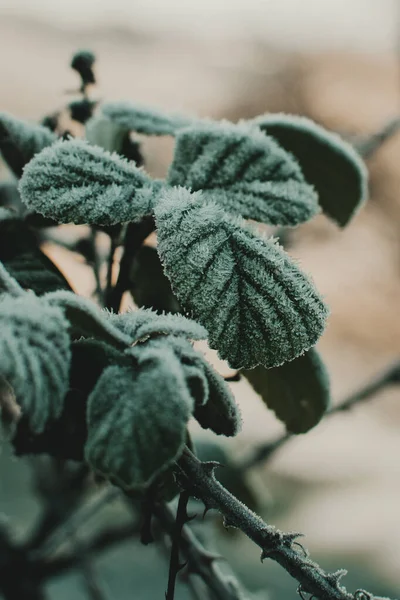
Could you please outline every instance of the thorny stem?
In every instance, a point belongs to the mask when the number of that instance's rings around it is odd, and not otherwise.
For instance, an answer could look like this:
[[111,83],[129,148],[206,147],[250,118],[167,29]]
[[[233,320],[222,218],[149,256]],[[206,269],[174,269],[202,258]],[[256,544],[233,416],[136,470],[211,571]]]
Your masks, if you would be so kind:
[[119,311],[123,294],[129,288],[129,278],[130,270],[134,256],[140,248],[147,237],[154,231],[155,227],[154,221],[152,217],[147,217],[137,223],[130,223],[127,227],[124,243],[124,251],[121,259],[119,275],[115,286],[111,291],[108,298],[106,298],[106,306],[115,312]]
[[221,485],[215,477],[214,473],[217,463],[203,463],[193,455],[186,447],[177,464],[181,485],[193,496],[204,502],[206,508],[218,510],[223,516],[226,525],[235,527],[239,529],[261,548],[261,560],[269,558],[277,562],[291,575],[299,582],[299,592],[310,594],[320,600],[354,600],[357,596],[350,593],[340,585],[340,579],[347,572],[341,571],[328,574],[316,563],[311,560],[301,548],[294,547],[294,541],[302,535],[295,533],[284,533],[267,524]]
[[[325,418],[350,410],[356,405],[366,400],[370,399],[378,392],[382,390],[390,384],[400,384],[400,363],[397,362],[356,392],[352,394],[335,406],[326,413]],[[265,461],[270,459],[274,453],[285,445],[290,440],[295,437],[293,433],[288,432],[272,441],[262,444],[252,452],[250,456],[241,461],[238,467],[243,470],[254,468]]]

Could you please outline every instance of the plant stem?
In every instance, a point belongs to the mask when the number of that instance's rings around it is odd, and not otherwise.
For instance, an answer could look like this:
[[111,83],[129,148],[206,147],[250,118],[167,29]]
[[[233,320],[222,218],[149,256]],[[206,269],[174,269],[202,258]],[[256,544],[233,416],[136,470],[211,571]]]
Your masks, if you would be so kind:
[[155,227],[154,221],[152,217],[147,217],[137,223],[129,223],[126,231],[124,243],[124,250],[120,264],[120,269],[116,285],[110,292],[106,300],[106,307],[115,312],[119,311],[123,294],[129,288],[129,275],[132,262],[136,253],[140,248],[147,237],[154,231]]
[[179,561],[179,554],[182,530],[187,520],[187,505],[189,498],[189,494],[185,491],[180,494],[174,529],[172,537],[172,544],[170,556],[169,574],[167,591],[165,596],[166,600],[174,600],[175,594],[176,579],[179,571],[183,568]]
[[339,584],[339,580],[346,573],[342,571],[330,574],[326,573],[319,565],[306,556],[305,552],[294,547],[294,542],[301,535],[296,533],[283,533],[266,523],[224,488],[215,477],[214,472],[216,463],[203,463],[195,457],[189,449],[185,449],[177,464],[181,475],[181,483],[190,494],[204,502],[206,508],[215,508],[223,515],[226,525],[236,527],[244,533],[256,544],[262,549],[261,559],[269,558],[276,561],[291,575],[300,583],[299,591],[310,594],[321,600],[353,600],[354,596]]

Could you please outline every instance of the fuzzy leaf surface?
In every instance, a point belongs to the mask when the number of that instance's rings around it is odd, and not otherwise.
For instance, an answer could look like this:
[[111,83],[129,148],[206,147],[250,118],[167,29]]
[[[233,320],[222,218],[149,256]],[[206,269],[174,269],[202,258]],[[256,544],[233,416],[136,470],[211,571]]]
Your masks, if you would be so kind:
[[152,182],[146,174],[131,163],[116,154],[112,154],[81,140],[69,140],[58,142],[35,157],[25,169],[19,188],[23,200],[27,206],[44,215],[53,218],[59,222],[66,223],[109,225],[137,220],[152,213],[152,205],[162,183]]
[[126,368],[111,366],[104,371],[89,398],[87,418],[88,424],[88,437],[85,449],[85,457],[93,469],[128,489],[140,489],[151,483],[158,474],[166,470],[181,452],[186,442],[186,428],[193,406],[179,363],[173,353],[159,353],[153,349],[141,348],[136,355],[138,362],[136,367]]
[[0,113],[0,151],[6,163],[17,177],[21,177],[24,166],[32,159],[34,155],[40,152],[46,147],[52,144],[57,140],[57,136],[46,128],[39,125],[29,124],[6,113]]
[[181,128],[191,123],[192,119],[187,117],[176,114],[169,114],[157,109],[152,109],[142,105],[124,102],[106,103],[102,108],[103,114],[107,116],[110,120],[128,130],[133,131],[147,135],[154,135],[158,136],[165,135],[174,135]]
[[72,292],[64,291],[60,291],[46,294],[45,298],[49,304],[60,307],[63,311],[71,326],[71,338],[78,339],[83,337],[101,340],[117,348],[124,349],[130,345],[130,338],[122,333],[119,329],[113,326],[107,313],[101,310],[91,301]]
[[250,122],[256,126],[269,136],[275,138],[281,146],[295,157],[301,166],[305,179],[316,188],[319,198],[319,202],[324,212],[342,227],[347,224],[362,205],[366,198],[368,176],[366,168],[361,158],[351,145],[341,139],[339,135],[328,131],[307,118],[293,115],[281,114],[259,116]]
[[165,192],[155,211],[158,234],[158,251],[166,274],[170,279],[173,291],[186,311],[209,331],[209,344],[234,368],[250,368],[262,364],[268,367],[277,366],[295,358],[314,345],[324,330],[327,310],[309,278],[300,270],[283,250],[271,240],[259,237],[252,228],[244,226],[242,221],[231,220],[221,207],[214,203],[205,203],[200,192],[192,194],[182,187]]
[[288,431],[295,434],[305,433],[319,423],[328,408],[330,403],[330,388],[329,377],[325,366],[318,352],[313,348],[302,356],[277,368],[269,369],[259,366],[251,370],[246,370],[242,373],[248,380],[256,392],[260,395],[267,407],[274,411],[278,419],[284,423]]
[[139,341],[152,336],[163,335],[168,335],[181,336],[195,340],[202,340],[207,338],[207,331],[199,324],[179,314],[159,314],[150,309],[141,309],[134,311],[130,311],[120,314],[110,314],[109,318],[112,324],[130,338],[131,342]]
[[56,418],[61,414],[64,397],[68,389],[68,379],[71,353],[68,332],[68,323],[60,309],[49,305],[29,292],[19,297],[5,295],[0,298],[0,374],[13,388],[17,401],[28,420],[32,431],[40,434],[48,421]]
[[318,198],[313,188],[305,182],[301,169],[295,159],[272,139],[253,127],[223,123],[204,122],[177,132],[174,158],[168,174],[168,182],[175,186],[184,186],[194,191],[203,189],[204,199],[211,198],[223,206],[226,211],[251,219],[273,225],[293,226],[308,220],[319,211]]

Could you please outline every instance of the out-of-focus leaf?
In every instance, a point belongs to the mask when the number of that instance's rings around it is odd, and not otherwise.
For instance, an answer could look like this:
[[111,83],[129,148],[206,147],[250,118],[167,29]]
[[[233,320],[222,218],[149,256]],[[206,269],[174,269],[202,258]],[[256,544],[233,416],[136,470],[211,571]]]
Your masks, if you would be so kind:
[[242,372],[257,393],[261,396],[267,407],[274,411],[277,417],[285,424],[288,431],[296,434],[305,433],[319,422],[329,407],[330,399],[330,390],[329,377],[324,364],[318,353],[315,349],[311,349],[302,356],[277,368],[269,369],[259,366],[251,370],[246,370]]
[[362,205],[367,195],[367,187],[368,175],[366,168],[361,158],[351,145],[346,142],[336,134],[328,131],[307,118],[293,115],[281,114],[271,114],[255,118],[250,122],[267,134],[275,138],[283,148],[292,154],[298,160],[307,181],[315,187],[319,197],[319,202],[324,212],[341,226],[345,226]]

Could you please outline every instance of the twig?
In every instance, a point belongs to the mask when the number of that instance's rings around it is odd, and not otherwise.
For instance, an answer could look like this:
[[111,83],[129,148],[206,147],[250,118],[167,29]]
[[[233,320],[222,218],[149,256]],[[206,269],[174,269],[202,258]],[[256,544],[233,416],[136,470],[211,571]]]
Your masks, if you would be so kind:
[[207,508],[213,508],[217,510],[223,515],[225,524],[239,529],[261,548],[261,560],[269,558],[277,562],[293,577],[299,582],[299,591],[311,595],[320,600],[354,600],[355,597],[340,585],[340,579],[347,571],[338,571],[334,573],[327,573],[316,563],[309,558],[304,551],[296,547],[294,543],[302,534],[296,533],[283,533],[272,526],[268,525],[222,486],[215,477],[214,472],[216,463],[203,463],[186,447],[177,464],[180,482],[191,495],[201,500]]
[[[186,524],[182,527],[181,534],[181,550],[187,562],[188,576],[193,575],[197,575],[203,580],[212,596],[216,600],[243,600],[244,596],[240,589],[239,583],[232,577],[227,576],[223,574],[217,563],[222,557],[206,550],[200,542],[190,527]],[[164,529],[171,534],[174,526],[174,516],[171,508],[167,505],[159,505],[155,507],[155,514]]]
[[134,256],[140,248],[147,237],[154,231],[155,225],[152,217],[147,217],[137,223],[130,223],[127,227],[124,243],[124,252],[121,259],[119,275],[115,286],[110,292],[106,300],[106,306],[115,312],[119,311],[123,294],[129,288],[129,280],[130,270]]
[[[377,392],[381,391],[388,385],[400,383],[400,362],[396,363],[359,390],[351,395],[335,406],[326,413],[325,418],[335,415],[341,412],[347,411],[363,401],[371,399]],[[253,450],[250,456],[244,459],[236,466],[244,471],[255,467],[267,460],[269,460],[275,452],[281,448],[290,440],[295,437],[293,433],[288,432],[272,441],[262,444]]]
[[376,151],[380,149],[382,145],[399,131],[400,127],[400,117],[396,117],[391,120],[382,127],[382,129],[363,139],[353,142],[354,147],[363,158],[370,158]]
[[189,498],[189,494],[184,490],[180,495],[177,511],[175,525],[172,540],[172,545],[171,549],[169,570],[168,585],[166,595],[166,600],[174,600],[175,594],[176,579],[179,571],[186,565],[184,564],[180,564],[179,559],[179,553],[182,530],[188,519],[187,510],[187,505]]
[[113,268],[115,256],[117,245],[115,241],[113,236],[111,234],[110,239],[110,247],[107,264],[107,277],[106,284],[105,297],[106,301],[110,297],[112,290],[112,282]]
[[54,531],[40,548],[32,552],[32,556],[36,559],[41,558],[47,558],[57,551],[59,547],[69,539],[71,532],[77,530],[81,525],[85,523],[103,508],[107,504],[119,496],[120,493],[118,488],[106,488],[86,504],[79,507],[77,511],[73,513],[71,517],[65,521]]

